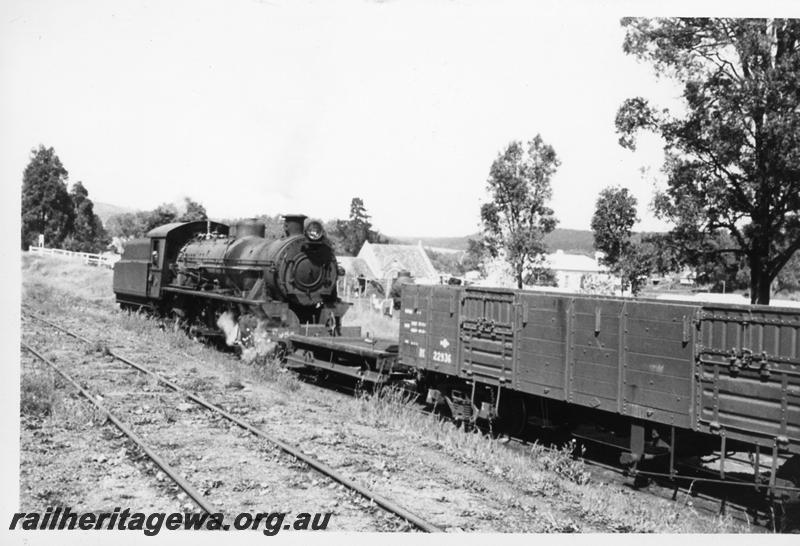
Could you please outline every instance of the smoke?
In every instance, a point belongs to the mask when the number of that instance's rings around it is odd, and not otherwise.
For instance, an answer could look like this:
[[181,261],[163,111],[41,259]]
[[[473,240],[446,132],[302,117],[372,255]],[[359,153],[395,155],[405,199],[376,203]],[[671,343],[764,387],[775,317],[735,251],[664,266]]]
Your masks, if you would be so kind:
[[226,339],[226,344],[229,346],[233,346],[238,340],[240,331],[238,323],[235,321],[233,313],[226,311],[218,318],[216,324],[225,333]]
[[272,338],[266,326],[266,321],[259,320],[255,328],[249,330],[248,335],[243,338],[242,360],[249,363],[257,361],[262,362],[274,356],[278,345]]
[[240,345],[242,360],[248,363],[258,362],[263,363],[275,356],[278,344],[274,339],[276,334],[268,329],[266,321],[258,320],[253,315],[244,315],[237,321],[232,312],[225,312],[217,319],[217,326],[224,332],[227,346]]

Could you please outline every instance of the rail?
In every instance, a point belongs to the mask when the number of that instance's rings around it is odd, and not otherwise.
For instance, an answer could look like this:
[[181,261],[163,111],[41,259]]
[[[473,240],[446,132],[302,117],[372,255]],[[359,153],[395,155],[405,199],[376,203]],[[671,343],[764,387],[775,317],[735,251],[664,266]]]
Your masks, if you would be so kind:
[[53,256],[60,256],[89,265],[113,268],[114,263],[119,260],[119,255],[107,255],[92,253],[70,251],[61,249],[49,248],[34,246],[30,246],[28,252],[33,254]]
[[58,366],[26,343],[21,342],[21,347],[49,366],[60,375],[100,411],[122,432],[133,442],[143,450],[148,457],[202,509],[209,514],[217,512],[215,508],[205,500],[202,494],[190,484],[171,466],[150,447],[132,429],[97,400],[72,377],[65,372]]
[[[161,383],[195,403],[221,416],[258,437],[271,443],[283,451],[379,506],[385,510],[398,516],[423,532],[443,532],[443,529],[429,522],[389,499],[344,476],[328,465],[304,453],[297,448],[269,434],[242,420],[194,393],[183,388],[153,371],[109,349],[108,354],[114,358],[152,377]],[[31,311],[23,310],[23,313],[89,345],[96,345],[93,341],[46,319]]]

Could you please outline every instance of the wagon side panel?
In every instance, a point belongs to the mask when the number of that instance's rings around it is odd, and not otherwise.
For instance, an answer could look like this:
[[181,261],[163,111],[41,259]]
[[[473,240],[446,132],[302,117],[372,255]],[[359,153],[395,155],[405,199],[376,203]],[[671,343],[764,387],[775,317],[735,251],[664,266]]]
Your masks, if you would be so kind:
[[618,411],[620,346],[620,316],[623,305],[622,300],[587,298],[583,297],[574,299],[569,317],[569,340],[566,384],[568,401],[584,406],[612,412]]
[[559,295],[524,292],[519,294],[518,325],[516,336],[516,380],[518,389],[527,393],[559,400],[565,400],[566,386],[566,379],[567,338],[568,320],[572,298]]
[[435,372],[454,375],[458,373],[458,355],[459,288],[455,287],[422,285],[405,285],[402,291],[401,298],[399,343],[401,360],[408,365]]
[[694,409],[692,395],[697,307],[679,304],[627,301],[623,307],[620,337],[624,351],[620,365],[620,412],[630,416],[690,429]]
[[444,374],[455,375],[459,374],[458,348],[460,295],[461,288],[442,285],[429,287],[428,305],[429,309],[429,317],[427,327],[427,339],[428,369]]
[[800,315],[794,310],[759,307],[704,306],[701,317],[701,339],[697,346],[696,379],[696,415],[695,428],[701,431],[796,453],[800,452]]

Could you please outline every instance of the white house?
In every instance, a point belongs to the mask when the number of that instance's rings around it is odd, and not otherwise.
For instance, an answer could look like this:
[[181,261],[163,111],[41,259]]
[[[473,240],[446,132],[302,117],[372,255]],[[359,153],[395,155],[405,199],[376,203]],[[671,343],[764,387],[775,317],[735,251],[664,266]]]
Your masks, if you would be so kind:
[[582,254],[568,254],[559,249],[554,253],[549,254],[546,259],[546,264],[555,274],[558,283],[558,287],[573,292],[579,292],[583,287],[583,281],[588,276],[609,276],[605,266],[601,266],[599,262],[600,255],[597,252],[593,258]]
[[[553,290],[561,292],[607,292],[619,287],[619,279],[609,274],[607,268],[599,263],[600,253],[596,253],[593,258],[582,254],[571,254],[558,250],[545,256],[545,265],[554,272],[558,287],[525,287],[535,289]],[[485,264],[486,278],[474,283],[483,286],[493,286],[514,288],[515,284],[510,267],[504,259],[500,257]]]

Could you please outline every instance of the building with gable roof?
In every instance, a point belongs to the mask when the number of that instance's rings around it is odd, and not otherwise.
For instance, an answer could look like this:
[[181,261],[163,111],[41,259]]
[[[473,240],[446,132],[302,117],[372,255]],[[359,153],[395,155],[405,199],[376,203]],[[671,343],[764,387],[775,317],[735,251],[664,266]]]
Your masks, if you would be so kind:
[[375,278],[382,279],[393,279],[402,271],[408,271],[416,282],[431,283],[439,283],[439,275],[420,243],[416,245],[384,244],[376,244],[365,242],[357,256],[365,262],[373,273]]
[[[337,257],[338,264],[346,272],[339,282],[339,295],[346,296],[364,290],[364,280],[368,286],[374,281],[380,284],[386,294],[392,282],[403,271],[409,272],[416,283],[439,283],[439,275],[421,244],[415,245],[385,244],[377,244],[365,242],[356,257],[342,256]],[[360,282],[362,288],[358,288]]]

